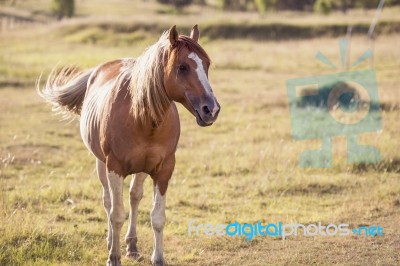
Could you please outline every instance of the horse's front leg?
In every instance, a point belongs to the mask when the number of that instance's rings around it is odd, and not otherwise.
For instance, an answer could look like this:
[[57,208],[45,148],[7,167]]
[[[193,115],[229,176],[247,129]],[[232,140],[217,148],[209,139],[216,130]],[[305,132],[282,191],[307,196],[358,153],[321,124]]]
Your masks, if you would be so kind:
[[111,209],[109,217],[109,222],[111,225],[112,230],[111,241],[111,246],[109,252],[109,256],[107,262],[107,266],[120,266],[121,264],[120,236],[121,229],[125,219],[125,215],[123,201],[123,183],[124,177],[119,175],[115,172],[111,170],[107,166],[107,176],[109,188],[111,196]]
[[111,246],[111,240],[112,230],[110,222],[111,201],[110,191],[109,189],[107,175],[107,171],[106,166],[103,162],[98,159],[96,159],[96,161],[97,173],[103,187],[103,203],[107,216],[108,227],[107,244],[108,250],[110,250]]
[[127,245],[126,252],[127,250],[126,256],[133,259],[137,260],[142,259],[140,255],[137,248],[137,235],[136,228],[138,212],[138,207],[141,200],[143,196],[143,185],[144,181],[148,174],[142,173],[137,173],[139,174],[132,175],[132,179],[130,185],[130,207],[129,224],[128,231],[126,235],[125,240]]
[[154,181],[154,188],[153,208],[151,212],[151,224],[153,229],[154,237],[153,248],[153,252],[151,260],[152,264],[158,266],[165,266],[165,261],[163,255],[163,231],[166,219],[165,213],[166,203],[166,192],[168,187],[168,183],[173,171],[175,163],[175,159],[173,158],[167,162],[169,163],[164,163],[163,169],[159,171],[160,172],[152,177]]

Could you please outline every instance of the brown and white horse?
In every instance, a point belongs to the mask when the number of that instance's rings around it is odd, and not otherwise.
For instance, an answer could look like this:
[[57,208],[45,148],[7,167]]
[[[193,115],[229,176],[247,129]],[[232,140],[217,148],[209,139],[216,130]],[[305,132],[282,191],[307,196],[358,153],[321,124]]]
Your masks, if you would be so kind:
[[164,265],[163,250],[163,231],[165,220],[166,192],[175,164],[175,154],[180,133],[180,123],[175,101],[183,104],[196,118],[198,125],[207,127],[215,122],[221,107],[214,95],[208,79],[210,60],[203,48],[198,44],[199,32],[197,25],[192,28],[190,37],[177,34],[175,25],[164,33],[156,43],[151,46],[137,59],[124,59],[107,62],[87,71],[79,72],[66,68],[58,72],[54,70],[43,89],[38,89],[38,93],[58,110],[63,110],[80,115],[80,131],[84,144],[96,157],[98,175],[103,187],[103,200],[108,219],[108,236],[107,241],[109,253],[107,265],[121,265],[120,232],[125,219],[123,200],[123,181],[126,176],[133,174],[130,186],[130,206],[129,227],[125,238],[127,246],[127,257],[138,259],[136,224],[138,212],[138,206],[143,194],[143,183],[147,175],[152,176],[154,187],[153,208],[151,212],[151,223],[154,234],[154,248],[151,260],[153,265]]

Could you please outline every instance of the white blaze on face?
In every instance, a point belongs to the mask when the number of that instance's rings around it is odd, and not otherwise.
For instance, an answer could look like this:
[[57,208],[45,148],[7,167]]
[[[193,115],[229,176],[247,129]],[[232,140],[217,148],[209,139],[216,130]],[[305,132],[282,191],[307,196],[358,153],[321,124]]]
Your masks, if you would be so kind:
[[189,58],[195,61],[196,65],[196,69],[195,69],[198,76],[198,79],[208,95],[210,97],[214,100],[214,103],[213,110],[211,110],[213,117],[218,110],[218,107],[215,100],[212,90],[202,63],[202,61],[196,53],[192,52],[191,52],[188,57]]

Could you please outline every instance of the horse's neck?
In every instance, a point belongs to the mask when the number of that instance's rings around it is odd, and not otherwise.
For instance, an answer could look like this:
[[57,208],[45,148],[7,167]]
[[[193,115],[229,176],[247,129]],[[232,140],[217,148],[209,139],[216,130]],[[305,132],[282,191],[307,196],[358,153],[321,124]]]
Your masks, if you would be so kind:
[[[168,119],[172,112],[174,116],[177,114],[175,102],[171,101],[166,112],[163,116],[158,123],[151,118],[150,113],[146,109],[145,117],[139,121],[134,115],[132,111],[132,98],[131,93],[133,93],[129,86],[129,81],[125,82],[122,82],[120,86],[113,86],[113,91],[110,96],[113,98],[109,100],[111,100],[115,106],[114,108],[125,115],[126,115],[129,120],[142,125],[145,128],[150,128],[154,129],[157,128],[164,123],[164,120]],[[147,109],[150,107],[146,106],[145,108]]]

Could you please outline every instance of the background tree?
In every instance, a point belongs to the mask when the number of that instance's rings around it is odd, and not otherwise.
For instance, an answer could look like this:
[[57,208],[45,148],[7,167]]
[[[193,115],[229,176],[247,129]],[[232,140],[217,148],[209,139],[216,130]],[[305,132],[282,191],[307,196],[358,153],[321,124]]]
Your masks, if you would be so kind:
[[329,14],[331,12],[332,8],[332,1],[330,0],[317,0],[314,5],[314,11],[324,14]]
[[253,6],[254,8],[254,0],[219,0],[219,6],[224,10],[243,11],[247,11],[249,6]]
[[301,11],[308,10],[312,10],[315,0],[277,0],[275,5],[277,10],[297,10]]
[[56,15],[59,20],[63,18],[64,17],[71,17],[74,15],[75,9],[75,1],[73,0],[52,0],[51,7],[52,12]]
[[277,2],[277,0],[254,0],[255,5],[258,12],[263,14],[264,13],[269,10],[274,8]]
[[175,8],[179,10],[193,3],[193,0],[158,0],[156,1],[162,4],[165,4],[174,6]]

